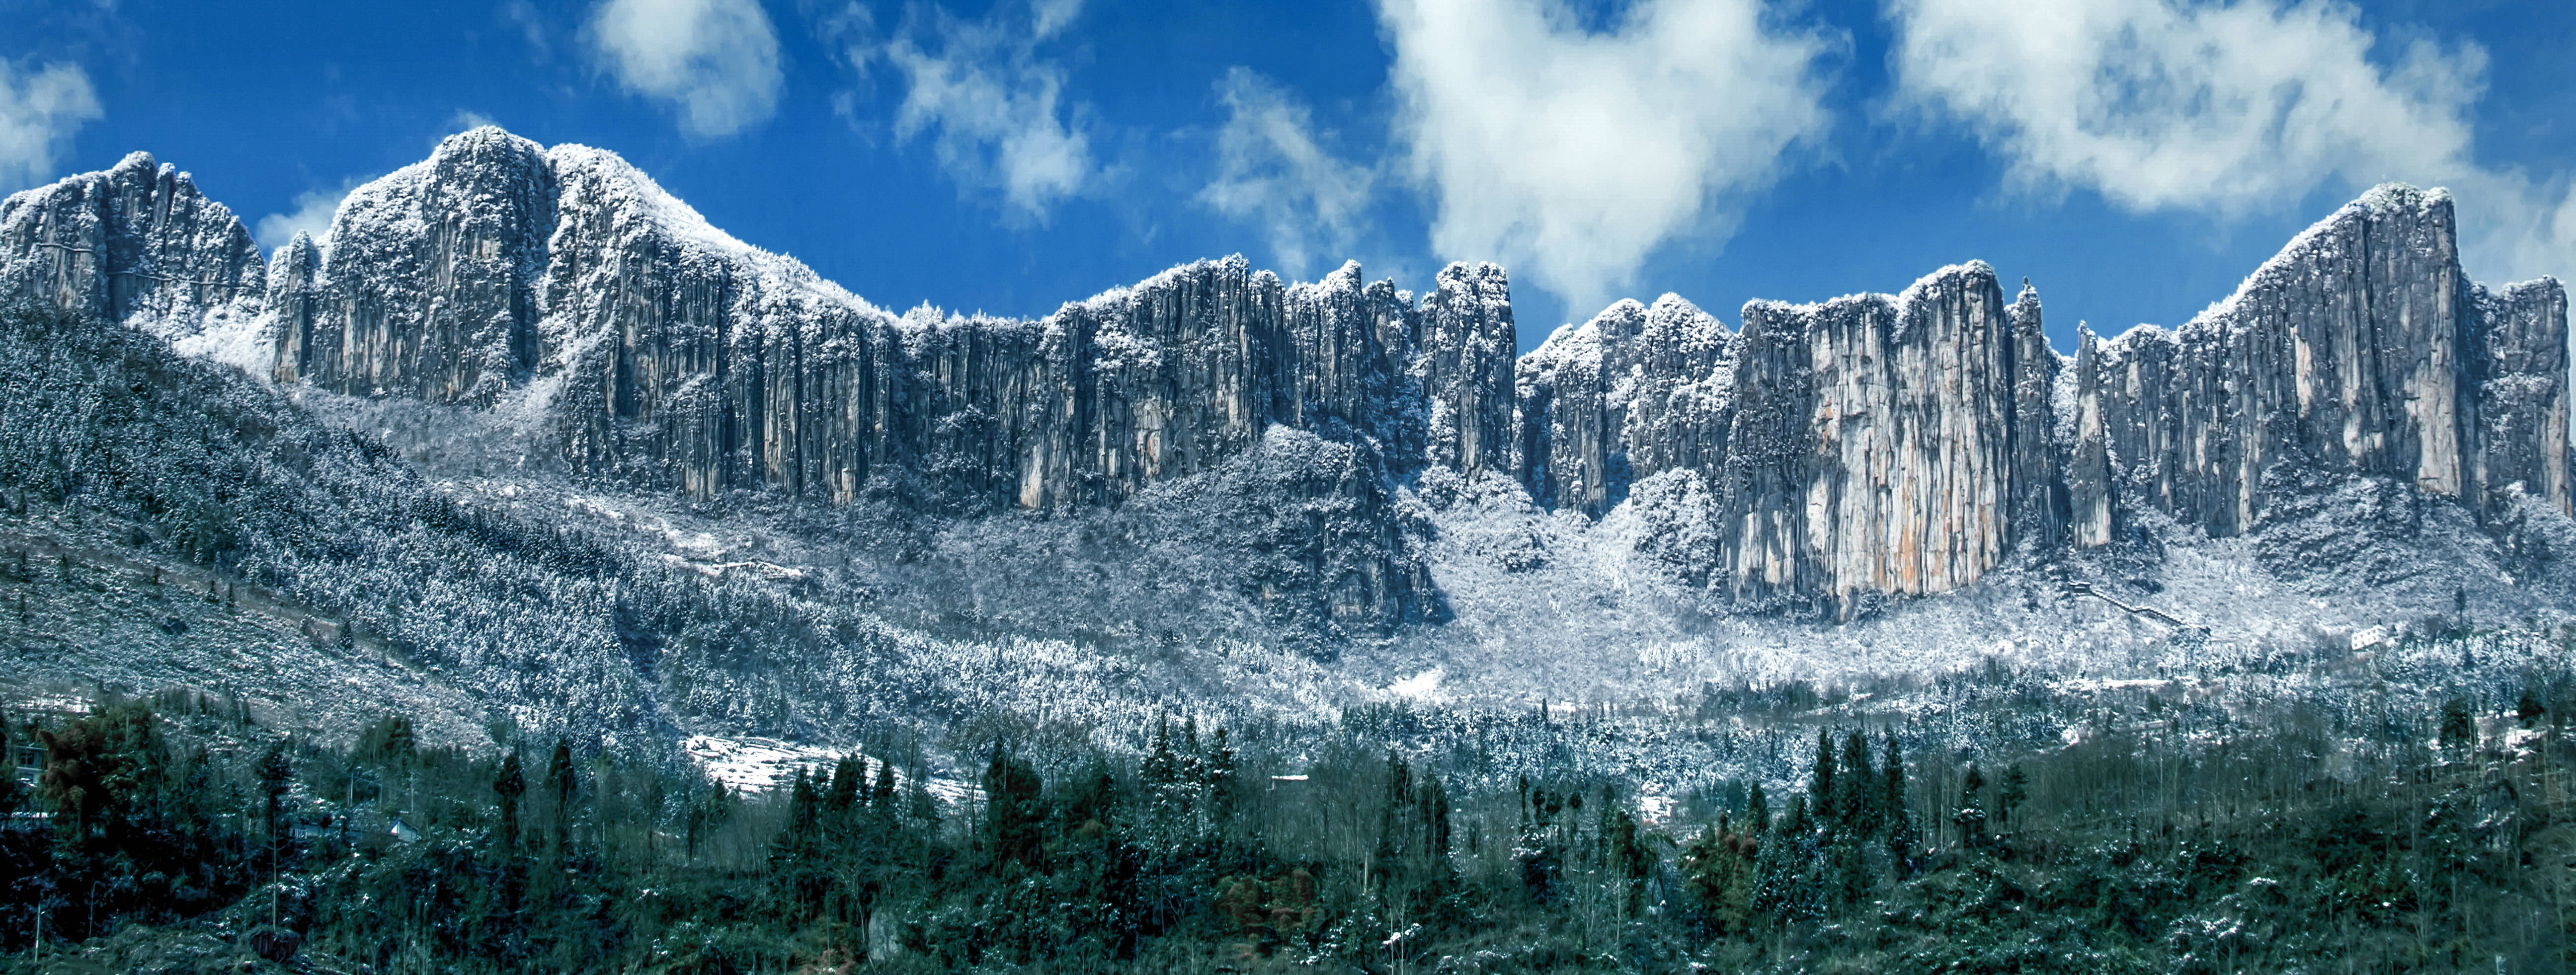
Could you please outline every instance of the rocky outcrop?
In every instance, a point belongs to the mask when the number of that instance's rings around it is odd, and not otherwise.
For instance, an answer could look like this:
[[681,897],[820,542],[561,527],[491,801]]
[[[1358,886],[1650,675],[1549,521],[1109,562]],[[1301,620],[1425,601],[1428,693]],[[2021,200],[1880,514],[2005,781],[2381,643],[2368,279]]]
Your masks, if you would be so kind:
[[[315,282],[319,306],[313,319],[279,344],[276,376],[358,395],[402,395],[431,401],[488,405],[506,389],[525,382],[535,357],[536,279],[545,266],[548,231],[554,223],[553,175],[536,145],[487,128],[448,139],[432,157],[354,190],[343,202]],[[294,321],[294,309],[281,309],[280,321]]]
[[2566,512],[2570,504],[2567,302],[2564,290],[2556,280],[2545,279],[2507,288],[2498,295],[2475,289],[2476,328],[2472,331],[2471,374],[2474,384],[2475,450],[2470,471],[2470,494],[2485,517],[2502,514],[2515,493],[2542,498]]
[[1509,473],[1514,440],[1516,336],[1510,304],[1507,274],[1500,266],[1452,264],[1437,274],[1435,291],[1427,297],[1422,311],[1421,342],[1412,359],[1412,370],[1428,403],[1429,463],[1449,467],[1472,479],[1486,472]]
[[[1974,264],[1937,271],[1895,297],[1868,294],[1803,307],[1762,301],[1746,305],[1743,350],[1735,366],[1735,413],[1717,501],[1729,559],[1726,580],[1738,602],[1756,605],[1823,600],[1841,606],[1859,594],[1940,592],[1973,582],[2003,559],[2013,544],[2017,496],[2048,493],[2055,470],[2045,462],[2039,483],[2021,482],[2029,448],[2043,450],[2050,430],[2045,393],[2021,379],[2031,368],[2016,360],[2022,344],[1991,267]],[[2027,327],[2036,328],[2035,302],[2029,306]]]
[[89,318],[147,329],[203,353],[227,352],[253,338],[265,284],[265,265],[247,230],[229,209],[204,197],[189,175],[137,151],[109,170],[77,176],[10,196],[0,204],[0,293]]
[[1518,363],[1517,373],[1521,435],[1516,470],[1533,497],[1552,507],[1598,516],[1621,501],[1630,483],[1665,470],[1712,466],[1723,457],[1733,398],[1733,334],[1719,321],[1677,296],[1668,294],[1649,307],[1630,300],[1618,302],[1581,326],[1566,326]]
[[[1275,425],[1361,446],[1379,486],[1350,502],[1384,512],[1385,480],[1435,462],[1470,471],[1506,469],[1511,430],[1512,331],[1507,279],[1498,267],[1452,266],[1423,303],[1349,264],[1319,282],[1289,286],[1235,258],[1189,264],[1031,320],[883,312],[790,261],[725,236],[613,154],[578,146],[543,147],[489,128],[449,138],[432,158],[352,193],[319,266],[292,276],[275,301],[277,377],[360,396],[398,395],[544,416],[573,470],[704,498],[757,489],[843,504],[876,495],[956,513],[1116,504],[1247,455]],[[1329,580],[1336,614],[1417,605],[1418,567],[1389,563]],[[1296,496],[1352,482],[1341,462],[1328,477],[1284,481]]]
[[2259,525],[2267,508],[2266,475],[2277,467],[2393,478],[2428,495],[2458,497],[2483,513],[2493,510],[2495,493],[2514,483],[2568,511],[2564,378],[2566,345],[2563,296],[2554,281],[2535,282],[2486,298],[2459,270],[2451,200],[2445,192],[2383,185],[2301,234],[2230,297],[2176,331],[2141,326],[2101,346],[2094,365],[2098,402],[2078,400],[2101,414],[2115,502],[2159,509],[2216,536],[2239,534]]
[[1437,615],[1400,490],[1407,483],[1523,490],[1542,507],[1601,518],[1639,494],[1675,535],[1638,544],[1735,606],[1849,611],[1875,597],[1950,591],[2013,558],[2134,538],[2133,516],[2152,509],[2211,536],[2245,533],[2334,478],[2377,478],[2422,496],[2457,497],[2482,519],[2570,504],[2566,295],[2552,280],[2487,291],[2461,274],[2448,195],[2382,186],[2303,233],[2228,299],[2176,330],[2142,326],[2106,342],[2082,327],[2071,359],[2049,348],[2038,294],[2027,282],[2010,301],[1982,262],[1942,269],[1899,294],[1744,306],[1741,334],[1678,297],[1619,303],[1517,358],[1507,274],[1495,265],[1449,265],[1419,297],[1346,265],[1316,282],[1287,284],[1237,258],[1188,264],[1029,320],[880,310],[789,260],[728,237],[613,154],[580,146],[544,147],[488,127],[449,138],[431,158],[355,191],[322,246],[300,236],[265,266],[233,216],[148,156],[12,197],[0,210],[0,285],[19,298],[160,332],[186,348],[347,395],[408,397],[521,416],[581,475],[708,499],[746,491],[955,516],[1090,509],[1179,511],[1217,535],[1257,524],[1260,542],[1233,559],[1269,614],[1348,628]]

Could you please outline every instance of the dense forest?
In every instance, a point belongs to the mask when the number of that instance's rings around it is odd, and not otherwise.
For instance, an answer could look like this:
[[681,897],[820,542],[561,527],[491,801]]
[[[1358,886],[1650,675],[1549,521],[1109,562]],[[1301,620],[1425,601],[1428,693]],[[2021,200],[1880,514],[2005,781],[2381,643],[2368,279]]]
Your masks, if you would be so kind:
[[342,748],[272,732],[236,703],[180,691],[11,720],[10,741],[49,752],[38,783],[0,791],[0,947],[21,971],[186,971],[268,966],[323,972],[994,970],[1341,971],[2563,971],[2569,958],[2572,846],[2565,685],[2537,680],[2514,701],[2453,700],[2432,713],[2360,725],[2292,707],[2257,737],[2202,741],[2153,726],[2021,754],[1922,754],[1903,727],[1811,727],[1817,759],[1797,783],[1733,783],[1663,804],[1639,802],[1619,781],[1518,774],[1498,784],[1355,729],[1298,774],[1252,776],[1232,734],[1182,717],[1156,723],[1142,758],[1044,774],[1005,739],[990,743],[976,786],[941,798],[905,763],[853,755],[763,794],[720,789],[686,762],[536,740],[481,754],[422,746],[408,718],[389,714]]

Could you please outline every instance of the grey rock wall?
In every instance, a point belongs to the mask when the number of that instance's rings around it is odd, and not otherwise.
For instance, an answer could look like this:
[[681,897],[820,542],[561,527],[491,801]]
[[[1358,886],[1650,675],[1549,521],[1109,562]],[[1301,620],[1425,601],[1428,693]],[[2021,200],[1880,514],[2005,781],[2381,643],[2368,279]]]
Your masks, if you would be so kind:
[[2482,512],[2495,504],[2487,496],[2517,482],[2566,510],[2564,303],[2556,282],[2536,282],[2488,299],[2460,272],[2451,199],[2445,192],[2382,185],[2302,234],[2247,280],[2237,293],[2176,331],[2141,326],[2101,346],[2095,367],[2114,499],[2162,510],[2213,535],[2238,535],[2259,525],[2268,506],[2266,476],[2276,468],[2393,478],[2429,495],[2460,498]]
[[1435,466],[1465,478],[1511,477],[1540,505],[1599,518],[1644,490],[1655,524],[1682,535],[1638,544],[1739,607],[1850,610],[1869,599],[1967,586],[2014,555],[2109,544],[2130,534],[2129,515],[2155,509],[2212,536],[2245,533],[2313,501],[2284,496],[2349,476],[2382,477],[2494,519],[2527,496],[2570,510],[2566,296],[2555,280],[2488,291],[2460,272],[2450,197],[2400,186],[2379,187],[2296,238],[2231,297],[2177,330],[2142,326],[2105,342],[2083,327],[2072,358],[2048,347],[2039,295],[2027,283],[2011,301],[1982,262],[1937,271],[1899,294],[1745,306],[1740,334],[1679,297],[1621,302],[1517,357],[1508,276],[1494,265],[1451,264],[1419,298],[1347,265],[1313,283],[1287,284],[1237,258],[1188,264],[1030,320],[887,311],[716,229],[613,154],[574,145],[549,149],[488,127],[449,138],[431,158],[353,192],[323,246],[301,236],[264,264],[239,220],[146,154],[0,203],[0,283],[12,297],[154,331],[191,350],[341,393],[460,404],[519,416],[583,475],[710,499],[752,490],[839,504],[878,500],[946,516],[1142,505],[1216,525],[1259,525],[1258,597],[1284,618],[1379,626],[1438,614],[1398,489]]
[[93,319],[146,328],[177,341],[252,327],[265,286],[265,265],[247,230],[228,208],[205,197],[187,174],[137,151],[107,171],[81,175],[12,195],[0,204],[0,292]]
[[1991,267],[1973,264],[1937,272],[1894,297],[1867,294],[1809,306],[1755,301],[1744,308],[1744,346],[1735,368],[1735,416],[1721,477],[1719,516],[1730,555],[1726,580],[1738,602],[1755,606],[1820,601],[1843,608],[1859,595],[1936,593],[1972,583],[2010,552],[2016,490],[2045,490],[2047,486],[2015,484],[2018,439],[2046,436],[2017,402],[2016,331]]
[[2476,451],[2472,460],[2470,497],[2476,501],[2482,516],[2499,516],[2510,503],[2513,491],[2544,499],[2563,512],[2570,510],[2568,359],[2565,291],[2556,280],[2542,279],[2490,294],[2483,287],[2476,289],[2472,360]]

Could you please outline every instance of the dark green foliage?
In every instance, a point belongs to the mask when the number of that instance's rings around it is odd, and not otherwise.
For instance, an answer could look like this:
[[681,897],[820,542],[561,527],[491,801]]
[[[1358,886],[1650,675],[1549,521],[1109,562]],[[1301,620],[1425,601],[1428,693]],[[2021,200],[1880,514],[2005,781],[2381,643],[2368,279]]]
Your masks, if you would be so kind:
[[2452,698],[2443,705],[2440,717],[2438,734],[2441,744],[2447,748],[2469,747],[2478,743],[2479,736],[2474,713],[2469,702],[2463,698]]
[[[856,753],[800,775],[776,794],[744,799],[658,759],[551,749],[541,779],[525,782],[519,754],[391,747],[399,722],[377,722],[347,751],[293,744],[232,721],[230,707],[177,698],[102,708],[44,729],[57,754],[39,802],[62,815],[51,836],[0,829],[0,856],[36,869],[0,879],[0,947],[22,952],[40,902],[53,955],[88,937],[184,939],[222,924],[231,951],[331,971],[779,971],[835,969],[871,958],[888,970],[1289,970],[1312,958],[1371,971],[1426,970],[1469,956],[1486,970],[2063,971],[2490,970],[2557,970],[2568,960],[2551,871],[2566,855],[2562,790],[2576,750],[2544,733],[2515,754],[2444,751],[2401,737],[2334,778],[2314,737],[2194,746],[2134,737],[2010,757],[1992,784],[1975,763],[1924,787],[1891,737],[1874,761],[1846,735],[1835,750],[1836,821],[1819,819],[1814,796],[1792,795],[1779,816],[1648,825],[1618,782],[1527,781],[1501,795],[1459,788],[1454,770],[1408,752],[1334,752],[1308,766],[1288,796],[1245,788],[1232,733],[1170,728],[1166,782],[1104,756],[1051,778],[1006,743],[985,754],[980,795],[943,822],[918,777]],[[1957,800],[1928,810],[1970,828],[1989,807],[2008,829],[1971,828],[1925,846],[1910,799],[1928,790]],[[373,798],[358,798],[347,774],[397,766]],[[513,835],[521,804],[555,828],[551,841]],[[408,842],[385,832],[397,811],[416,833]],[[209,759],[210,735],[248,744]],[[346,834],[293,827],[357,822]],[[1476,834],[1512,840],[1477,852]]]

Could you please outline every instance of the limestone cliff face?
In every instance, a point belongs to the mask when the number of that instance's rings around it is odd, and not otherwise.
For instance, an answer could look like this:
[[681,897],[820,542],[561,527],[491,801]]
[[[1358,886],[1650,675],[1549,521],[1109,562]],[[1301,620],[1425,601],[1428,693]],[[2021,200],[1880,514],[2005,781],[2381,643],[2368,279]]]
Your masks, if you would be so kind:
[[[2045,448],[2049,430],[2045,384],[2024,383],[2019,328],[2036,328],[2034,302],[2026,324],[2006,306],[1992,268],[1974,264],[1938,271],[1893,298],[1869,294],[1804,307],[1758,301],[1745,307],[1744,349],[1735,367],[1735,416],[1721,477],[1720,516],[1730,557],[1726,575],[1738,600],[1758,604],[1946,591],[1974,581],[2005,558],[2013,543],[2017,496],[2047,493],[2055,471],[2028,454]],[[2039,484],[2016,480],[2031,466],[2039,468]]]
[[433,401],[487,405],[505,389],[524,381],[535,359],[536,277],[545,265],[546,231],[553,223],[554,179],[535,144],[484,128],[448,139],[432,157],[351,192],[335,220],[329,252],[312,278],[318,304],[310,321],[298,309],[280,308],[279,320],[297,322],[300,333],[280,343],[275,375],[359,395],[401,395]]
[[94,319],[145,328],[202,352],[224,352],[252,335],[265,285],[265,265],[247,230],[227,208],[204,197],[188,175],[137,151],[109,170],[77,176],[10,196],[0,204],[0,293]]
[[886,503],[951,518],[1021,509],[1162,512],[1240,550],[1245,586],[1281,617],[1363,628],[1438,615],[1402,490],[1428,470],[1515,480],[1543,507],[1601,518],[1639,494],[1677,537],[1638,543],[1736,607],[1848,611],[1878,596],[1942,592],[1975,582],[2008,559],[2133,538],[2132,515],[2157,510],[2212,536],[2252,531],[2311,475],[2382,477],[2496,520],[2527,499],[2570,511],[2566,296],[2555,280],[2489,291],[2461,274],[2449,196],[2394,186],[2378,188],[2300,235],[2231,297],[2177,330],[2142,326],[2107,342],[2081,327],[2072,358],[2051,350],[2029,282],[2010,300],[1982,262],[1942,269],[1898,294],[1744,306],[1740,333],[1678,297],[1621,302],[1517,357],[1508,276],[1495,265],[1449,265],[1419,297],[1346,265],[1316,282],[1289,284],[1236,258],[1187,264],[1029,320],[880,310],[789,260],[730,238],[613,154],[578,146],[544,147],[488,127],[449,138],[431,158],[353,192],[323,246],[300,236],[264,264],[237,218],[145,154],[0,203],[0,295],[164,334],[181,348],[324,389],[510,412],[583,476],[710,499],[751,490],[833,504]]
[[[511,409],[547,418],[575,471],[704,498],[757,489],[842,504],[877,495],[957,513],[1113,504],[1248,455],[1274,426],[1313,432],[1366,453],[1324,475],[1280,479],[1280,489],[1301,498],[1329,488],[1393,526],[1386,481],[1430,463],[1501,471],[1510,444],[1512,343],[1507,280],[1498,267],[1450,267],[1424,303],[1347,265],[1319,282],[1289,286],[1235,258],[1189,264],[1030,320],[887,313],[821,279],[802,264],[746,246],[712,227],[614,154],[572,145],[548,149],[490,128],[451,137],[432,158],[354,192],[335,224],[327,258],[287,277],[273,300],[277,377],[348,393]],[[1419,566],[1389,562],[1326,575],[1336,618],[1421,604]],[[1355,547],[1398,560],[1402,545]]]
[[1734,335],[1719,321],[1677,296],[1668,294],[1649,307],[1630,300],[1618,302],[1582,326],[1566,326],[1518,363],[1517,374],[1521,430],[1517,472],[1534,497],[1553,507],[1600,515],[1619,502],[1631,482],[1665,470],[1713,465],[1723,457],[1733,398]]
[[2451,200],[2445,193],[2384,185],[2311,228],[2255,273],[2236,294],[2176,331],[2143,326],[2101,345],[2078,385],[2078,409],[2099,412],[2114,501],[2163,510],[2214,535],[2236,535],[2257,526],[2266,510],[2265,473],[2279,466],[2392,477],[2430,495],[2456,497],[2489,514],[2511,483],[2567,511],[2564,294],[2554,281],[2534,282],[2488,297],[2459,271]]
[[2476,289],[2476,329],[2472,332],[2471,376],[2474,383],[2475,446],[2469,496],[2479,504],[2482,515],[2500,514],[2516,492],[2548,501],[2566,512],[2570,506],[2568,358],[2565,291],[2557,281],[2545,279],[2508,288],[2498,295]]
[[1429,462],[1457,470],[1471,479],[1485,472],[1509,473],[1514,439],[1516,338],[1509,300],[1508,276],[1500,266],[1452,264],[1437,274],[1435,291],[1427,297],[1422,314],[1422,338],[1411,367],[1428,403]]

